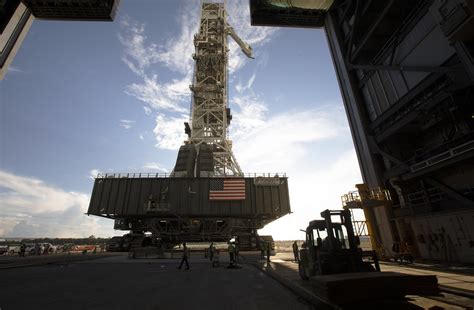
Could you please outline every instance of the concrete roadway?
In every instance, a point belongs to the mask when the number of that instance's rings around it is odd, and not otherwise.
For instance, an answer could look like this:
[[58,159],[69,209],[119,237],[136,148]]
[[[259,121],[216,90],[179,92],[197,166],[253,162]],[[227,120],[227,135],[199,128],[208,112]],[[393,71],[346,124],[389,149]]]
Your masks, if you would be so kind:
[[221,267],[212,268],[210,262],[198,254],[193,254],[190,261],[191,270],[177,270],[179,259],[129,259],[124,256],[109,257],[81,262],[58,263],[48,265],[6,269],[0,270],[0,310],[25,309],[153,309],[286,309],[315,309],[315,307],[304,302],[280,284],[251,265],[241,264],[242,269],[227,269],[228,258],[221,254]]

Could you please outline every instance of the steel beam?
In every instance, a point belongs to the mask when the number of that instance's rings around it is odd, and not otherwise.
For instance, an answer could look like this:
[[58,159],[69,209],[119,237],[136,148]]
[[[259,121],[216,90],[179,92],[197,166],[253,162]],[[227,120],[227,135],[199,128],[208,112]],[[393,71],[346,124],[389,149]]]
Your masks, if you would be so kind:
[[425,181],[430,184],[434,186],[439,188],[448,195],[456,200],[463,205],[467,207],[474,207],[474,201],[463,195],[451,187],[445,184],[440,181],[433,178],[425,178]]
[[380,24],[382,22],[394,3],[395,3],[395,0],[389,0],[384,9],[380,13],[378,17],[372,25],[368,30],[365,35],[359,43],[351,58],[350,59],[352,62],[357,57],[362,49],[373,34]]
[[439,66],[435,67],[431,66],[415,66],[393,65],[382,65],[360,64],[349,64],[349,68],[353,70],[355,69],[375,71],[381,70],[388,71],[402,71],[425,72],[437,72],[441,73],[454,72],[459,72],[464,70],[464,68],[460,66],[455,66],[445,67]]

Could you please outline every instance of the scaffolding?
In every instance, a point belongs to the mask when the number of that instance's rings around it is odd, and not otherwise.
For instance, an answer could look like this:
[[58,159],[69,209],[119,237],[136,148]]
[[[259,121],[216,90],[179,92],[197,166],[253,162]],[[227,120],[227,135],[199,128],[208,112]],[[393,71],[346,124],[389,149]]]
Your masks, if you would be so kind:
[[195,63],[193,83],[190,88],[193,93],[190,122],[189,143],[197,147],[202,144],[212,145],[213,149],[214,169],[214,175],[242,175],[242,171],[235,158],[232,151],[232,142],[228,137],[228,127],[232,118],[228,104],[228,53],[227,35],[231,36],[241,48],[245,55],[252,58],[252,48],[239,38],[232,27],[227,22],[227,15],[224,3],[203,3],[198,33],[194,37],[195,52],[193,56]]

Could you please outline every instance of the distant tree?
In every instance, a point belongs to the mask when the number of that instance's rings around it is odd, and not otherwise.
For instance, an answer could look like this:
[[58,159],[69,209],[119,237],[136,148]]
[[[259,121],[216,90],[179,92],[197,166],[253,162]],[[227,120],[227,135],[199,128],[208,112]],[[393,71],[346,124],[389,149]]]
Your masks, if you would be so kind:
[[97,238],[93,235],[89,236],[89,239],[95,239]]

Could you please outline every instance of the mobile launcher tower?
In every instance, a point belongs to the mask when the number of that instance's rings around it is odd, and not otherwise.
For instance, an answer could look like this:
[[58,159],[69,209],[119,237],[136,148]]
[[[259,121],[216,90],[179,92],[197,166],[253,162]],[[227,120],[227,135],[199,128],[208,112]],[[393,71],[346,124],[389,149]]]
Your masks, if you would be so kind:
[[232,27],[227,22],[227,14],[223,3],[203,3],[198,33],[194,38],[195,52],[193,56],[195,63],[193,83],[190,87],[193,93],[190,122],[185,124],[185,129],[188,139],[180,149],[174,170],[171,174],[99,174],[95,181],[88,214],[114,219],[115,223],[114,228],[131,232],[133,246],[145,246],[151,239],[144,237],[146,232],[151,232],[153,237],[165,243],[171,244],[181,241],[225,241],[238,236],[241,248],[254,248],[258,241],[257,230],[280,217],[290,213],[290,207],[287,178],[285,173],[243,174],[232,152],[232,142],[228,138],[228,130],[232,117],[228,104],[227,39],[229,35],[238,43],[245,55],[252,57],[252,48],[239,38]]

